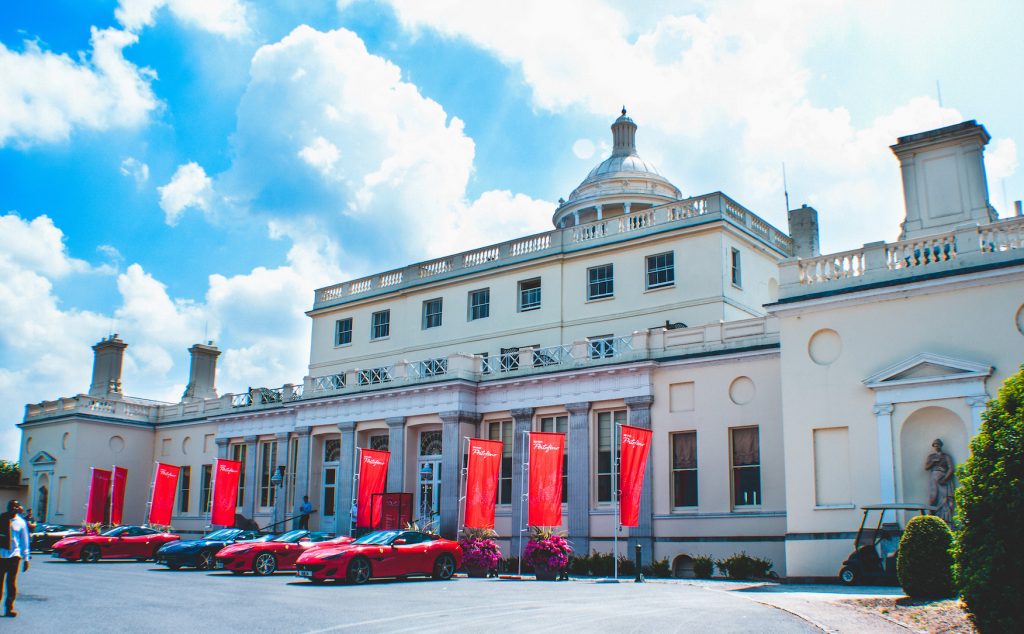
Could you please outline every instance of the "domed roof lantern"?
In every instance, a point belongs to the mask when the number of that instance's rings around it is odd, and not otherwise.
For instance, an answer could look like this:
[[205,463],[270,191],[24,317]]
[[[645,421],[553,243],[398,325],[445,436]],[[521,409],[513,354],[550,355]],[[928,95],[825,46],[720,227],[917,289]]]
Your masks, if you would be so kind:
[[611,129],[613,133],[613,149],[612,156],[637,156],[636,143],[635,139],[637,126],[631,118],[627,116],[627,111],[624,105],[621,111],[621,116],[612,124]]

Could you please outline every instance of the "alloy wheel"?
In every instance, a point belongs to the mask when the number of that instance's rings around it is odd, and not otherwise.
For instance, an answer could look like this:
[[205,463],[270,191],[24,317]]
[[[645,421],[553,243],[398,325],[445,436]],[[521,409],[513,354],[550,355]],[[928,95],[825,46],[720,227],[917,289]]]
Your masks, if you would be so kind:
[[201,570],[208,570],[212,568],[214,564],[214,553],[208,550],[203,550],[198,554],[196,567]]
[[82,562],[93,563],[99,561],[101,555],[98,547],[94,545],[90,545],[83,548],[81,555]]
[[361,584],[367,582],[370,576],[371,570],[369,561],[361,557],[357,557],[350,562],[348,570],[348,580],[354,584]]
[[445,580],[449,579],[453,576],[455,569],[455,560],[449,555],[445,554],[440,556],[436,562],[433,575],[435,579]]
[[276,558],[271,553],[260,553],[256,558],[254,565],[254,572],[259,575],[269,575],[275,572],[277,567]]

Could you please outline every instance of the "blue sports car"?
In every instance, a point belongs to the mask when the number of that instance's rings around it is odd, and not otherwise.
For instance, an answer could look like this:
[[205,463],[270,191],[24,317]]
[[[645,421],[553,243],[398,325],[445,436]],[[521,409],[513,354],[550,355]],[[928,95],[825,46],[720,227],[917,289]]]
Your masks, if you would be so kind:
[[212,569],[214,564],[214,555],[222,548],[233,543],[251,541],[264,541],[274,536],[253,530],[246,530],[230,528],[215,531],[198,540],[176,541],[165,545],[158,550],[155,557],[155,562],[166,566],[172,570],[176,570],[184,566],[191,566],[201,570]]

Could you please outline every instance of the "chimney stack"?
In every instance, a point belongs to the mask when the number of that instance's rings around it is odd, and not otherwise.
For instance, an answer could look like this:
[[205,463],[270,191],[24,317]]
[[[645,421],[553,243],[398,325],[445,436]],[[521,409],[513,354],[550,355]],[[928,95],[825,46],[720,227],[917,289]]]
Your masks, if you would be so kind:
[[804,204],[801,208],[789,210],[788,215],[789,232],[794,244],[794,256],[802,258],[816,257],[820,255],[818,217],[818,213],[814,208]]
[[94,363],[92,380],[89,395],[95,397],[119,397],[122,393],[121,376],[124,351],[127,345],[116,333],[93,346],[94,354]]
[[191,360],[189,381],[181,400],[186,402],[219,398],[215,386],[215,378],[217,357],[222,353],[214,346],[212,341],[208,341],[205,345],[199,343],[195,344],[189,349]]

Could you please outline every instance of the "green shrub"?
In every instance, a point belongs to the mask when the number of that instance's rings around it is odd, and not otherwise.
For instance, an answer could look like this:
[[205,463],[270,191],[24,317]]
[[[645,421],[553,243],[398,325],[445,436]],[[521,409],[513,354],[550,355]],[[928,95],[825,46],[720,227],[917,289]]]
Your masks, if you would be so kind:
[[748,556],[744,551],[723,560],[719,560],[714,563],[722,573],[729,578],[742,580],[768,577],[773,564],[771,560]]
[[594,551],[590,558],[590,574],[594,576],[608,577],[614,575],[614,559],[611,553],[604,554]]
[[914,598],[931,599],[946,598],[955,595],[952,576],[952,560],[949,551],[952,544],[952,534],[945,522],[941,518],[934,516],[915,516],[907,524],[900,542],[897,557],[897,573],[900,584],[907,595]]
[[956,582],[974,624],[982,633],[1024,631],[1024,575],[1020,571],[1024,559],[1024,440],[1024,367],[1007,379],[1000,389],[997,399],[990,402],[982,417],[983,422],[980,431],[971,442],[971,453],[958,472],[960,485],[956,491],[958,532],[954,552]]
[[668,578],[672,576],[671,566],[667,558],[653,561],[649,566],[644,566],[644,575],[654,578]]
[[585,554],[583,555],[573,555],[570,559],[569,569],[572,575],[581,576],[586,576],[590,575],[590,556]]
[[714,572],[715,562],[711,556],[705,555],[694,557],[693,560],[693,570],[696,577],[703,579],[708,579],[712,577]]

